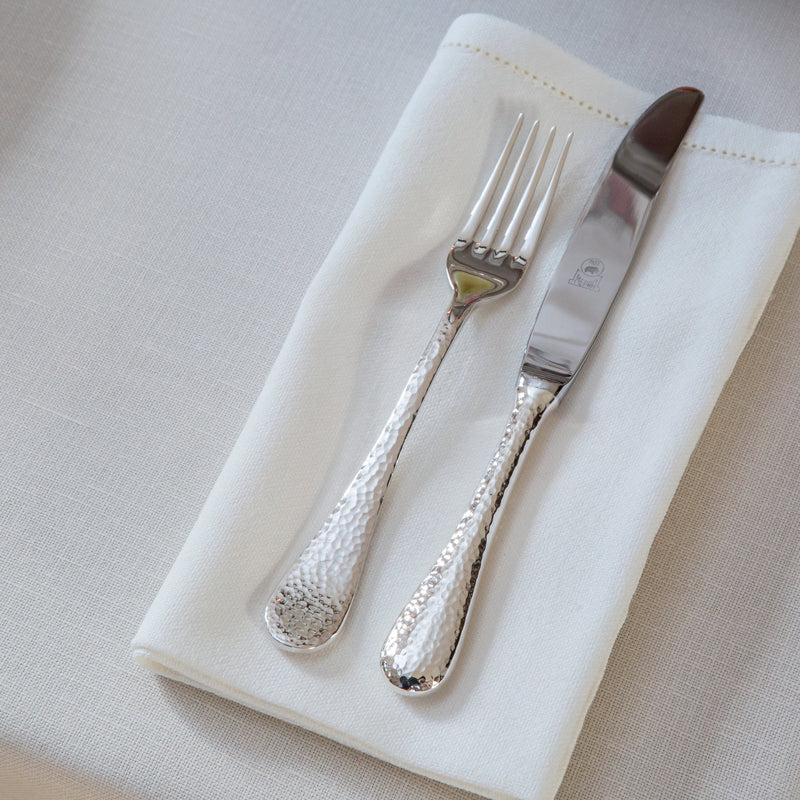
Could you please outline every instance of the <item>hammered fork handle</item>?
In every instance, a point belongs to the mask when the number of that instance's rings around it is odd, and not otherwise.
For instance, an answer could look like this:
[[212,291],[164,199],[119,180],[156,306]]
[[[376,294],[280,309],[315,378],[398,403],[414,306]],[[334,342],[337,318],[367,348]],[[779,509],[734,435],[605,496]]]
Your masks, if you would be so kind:
[[474,594],[493,519],[529,437],[560,388],[554,384],[523,375],[517,385],[516,402],[499,445],[474,495],[469,508],[436,562],[394,624],[381,653],[381,665],[386,676],[394,686],[409,692],[424,692],[437,686],[444,678],[455,656]]
[[404,442],[429,387],[448,349],[471,307],[454,303],[444,315],[407,382],[399,400],[368,456],[328,518],[271,595],[265,611],[265,619],[271,635],[280,643],[294,649],[312,649],[326,643],[339,629],[350,605],[358,583],[384,495]]

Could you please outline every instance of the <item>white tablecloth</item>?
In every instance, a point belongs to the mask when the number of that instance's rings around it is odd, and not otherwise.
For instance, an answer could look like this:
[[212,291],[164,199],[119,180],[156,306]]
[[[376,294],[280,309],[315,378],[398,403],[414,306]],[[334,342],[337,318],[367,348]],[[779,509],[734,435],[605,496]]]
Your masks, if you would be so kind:
[[[190,529],[281,344],[306,285],[332,242],[450,21],[465,10],[485,10],[527,26],[620,79],[653,93],[682,83],[706,90],[705,110],[777,128],[800,130],[799,7],[794,3],[678,2],[668,5],[508,2],[382,5],[359,3],[105,3],[0,4],[0,253],[0,491],[4,512],[0,572],[0,798],[188,798],[193,797],[454,798],[467,796],[196,690],[147,676],[129,660],[128,642]],[[723,394],[668,514],[558,798],[797,798],[800,740],[796,725],[800,588],[798,525],[800,250],[796,247],[769,307]]]

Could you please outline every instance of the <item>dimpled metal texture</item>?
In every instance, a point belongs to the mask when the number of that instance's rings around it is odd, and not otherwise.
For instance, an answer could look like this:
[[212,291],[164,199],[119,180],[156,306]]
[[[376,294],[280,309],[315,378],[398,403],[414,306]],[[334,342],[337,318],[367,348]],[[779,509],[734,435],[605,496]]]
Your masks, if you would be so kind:
[[473,597],[493,518],[527,441],[543,413],[554,399],[556,388],[523,376],[517,386],[516,402],[500,443],[474,495],[470,506],[438,559],[394,624],[381,653],[381,667],[392,685],[411,693],[425,692],[434,688],[443,680],[455,656]]
[[466,316],[466,307],[455,313],[451,309],[445,314],[410,377],[396,406],[371,451],[333,511],[272,594],[266,608],[265,619],[271,635],[281,644],[294,649],[312,649],[325,643],[339,630],[355,592],[372,536],[383,496],[405,439],[433,378],[449,346]]

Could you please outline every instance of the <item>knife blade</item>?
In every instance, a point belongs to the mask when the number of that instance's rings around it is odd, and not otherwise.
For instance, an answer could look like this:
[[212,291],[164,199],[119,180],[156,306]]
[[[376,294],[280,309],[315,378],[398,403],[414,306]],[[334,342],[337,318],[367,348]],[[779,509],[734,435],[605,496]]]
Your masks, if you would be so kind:
[[626,134],[586,204],[553,276],[538,312],[525,351],[516,389],[516,402],[502,438],[467,511],[436,562],[396,620],[381,650],[381,667],[392,685],[409,694],[425,693],[441,685],[452,667],[473,601],[492,522],[526,444],[548,407],[569,386],[587,357],[631,265],[651,211],[677,151],[705,96],[697,89],[682,86],[663,95],[642,114]]
[[551,281],[530,335],[523,366],[524,372],[563,385],[572,379],[586,357],[606,317],[632,261],[650,212],[676,152],[703,99],[703,94],[696,89],[680,88],[665,94],[646,110],[624,138],[584,210]]

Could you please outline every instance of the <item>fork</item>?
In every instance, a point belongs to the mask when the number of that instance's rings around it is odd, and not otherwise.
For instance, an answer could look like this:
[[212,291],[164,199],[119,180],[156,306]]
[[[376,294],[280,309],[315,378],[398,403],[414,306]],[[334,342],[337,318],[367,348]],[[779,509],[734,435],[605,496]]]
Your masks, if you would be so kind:
[[524,114],[519,114],[502,152],[463,227],[449,251],[445,265],[453,293],[451,303],[408,380],[398,402],[368,456],[328,518],[271,594],[265,610],[265,620],[271,636],[280,644],[294,650],[310,650],[325,644],[339,630],[354,596],[375,527],[382,500],[404,442],[434,376],[458,330],[474,306],[483,299],[503,294],[516,287],[535,253],[557,186],[573,134],[568,133],[547,187],[519,244],[514,248],[557,131],[553,126],[504,232],[498,236],[533,145],[540,123],[534,122],[490,217],[488,212],[523,123]]

